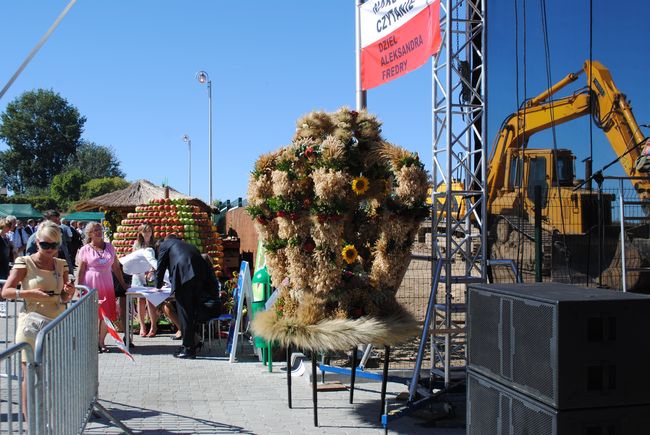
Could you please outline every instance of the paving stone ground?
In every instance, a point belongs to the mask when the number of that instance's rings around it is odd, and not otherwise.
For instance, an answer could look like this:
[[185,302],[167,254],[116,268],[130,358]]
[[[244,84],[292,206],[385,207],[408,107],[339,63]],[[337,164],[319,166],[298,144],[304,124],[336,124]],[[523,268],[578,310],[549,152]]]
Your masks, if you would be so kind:
[[[377,382],[361,381],[355,391],[355,404],[349,404],[349,391],[318,392],[318,409],[319,427],[314,427],[313,420],[311,385],[306,375],[292,378],[293,410],[287,407],[286,374],[279,369],[285,364],[275,362],[272,373],[254,357],[250,346],[245,344],[238,362],[230,364],[224,355],[223,344],[214,343],[210,349],[204,349],[196,360],[179,360],[171,357],[180,342],[171,340],[169,334],[152,338],[135,337],[134,362],[113,347],[110,353],[99,355],[99,399],[101,404],[135,433],[146,434],[213,434],[236,433],[273,434],[378,434],[385,432],[379,421],[380,393],[381,385]],[[466,433],[463,428],[435,428],[432,422],[407,416],[389,422],[389,433],[454,435]],[[86,427],[85,434],[110,434],[121,433],[119,429],[103,418],[93,418]],[[389,399],[406,390],[404,384],[388,383]]]

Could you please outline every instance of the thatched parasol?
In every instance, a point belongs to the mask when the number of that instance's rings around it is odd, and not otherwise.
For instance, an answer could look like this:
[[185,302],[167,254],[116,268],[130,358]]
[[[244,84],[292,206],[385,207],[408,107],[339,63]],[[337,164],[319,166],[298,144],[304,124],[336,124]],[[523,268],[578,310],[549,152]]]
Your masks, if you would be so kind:
[[142,179],[134,182],[127,188],[109,193],[87,200],[78,202],[74,208],[78,211],[87,211],[99,209],[103,210],[132,211],[139,205],[148,203],[151,199],[163,198],[168,197],[172,199],[186,199],[189,204],[198,206],[205,212],[212,213],[211,208],[205,203],[199,199],[187,196],[170,187],[158,186],[147,180]]

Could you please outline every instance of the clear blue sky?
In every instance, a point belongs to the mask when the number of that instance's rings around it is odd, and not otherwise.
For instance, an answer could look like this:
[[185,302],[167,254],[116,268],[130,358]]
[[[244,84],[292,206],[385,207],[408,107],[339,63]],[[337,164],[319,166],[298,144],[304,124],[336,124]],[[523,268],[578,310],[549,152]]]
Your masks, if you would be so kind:
[[[187,194],[188,148],[181,138],[186,133],[192,138],[192,195],[208,200],[207,90],[193,78],[198,70],[208,71],[213,83],[213,198],[230,199],[245,195],[248,176],[256,157],[290,143],[297,117],[316,109],[332,111],[342,106],[355,107],[354,0],[304,1],[262,1],[80,0],[1,101],[0,110],[22,93],[39,87],[57,91],[88,118],[82,138],[114,148],[129,181],[144,178],[158,184],[166,178],[171,186]],[[639,0],[615,3],[598,0],[594,2],[593,57],[609,67],[619,88],[631,99],[638,123],[650,123],[648,32],[649,2]],[[381,117],[385,139],[419,153],[431,170],[431,64],[368,93],[368,109]],[[490,143],[504,117],[516,109],[514,1],[490,0],[488,29],[489,131]],[[69,0],[0,1],[0,86],[4,86],[21,62],[63,9]],[[546,0],[549,18],[552,79],[554,83],[569,72],[578,71],[589,54],[588,0]],[[538,0],[528,0],[527,97],[535,95],[547,87]],[[574,148],[580,161],[589,155],[589,130],[587,119],[573,122],[557,130],[558,146]],[[615,157],[600,131],[594,130],[595,169]],[[553,146],[549,135],[540,136],[530,146]],[[520,62],[520,95],[523,99],[523,66]]]

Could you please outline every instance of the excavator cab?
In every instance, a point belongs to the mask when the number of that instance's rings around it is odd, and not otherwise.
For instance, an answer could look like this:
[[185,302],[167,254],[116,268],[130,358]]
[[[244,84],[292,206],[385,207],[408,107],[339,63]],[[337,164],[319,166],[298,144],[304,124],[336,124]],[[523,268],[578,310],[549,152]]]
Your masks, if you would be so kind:
[[[591,234],[596,241],[599,209],[603,214],[602,224],[610,225],[612,221],[611,205],[614,198],[611,194],[602,194],[603,208],[599,207],[599,196],[596,190],[574,189],[580,182],[576,177],[574,153],[567,149],[525,149],[511,148],[506,151],[507,166],[504,187],[495,191],[496,196],[490,204],[492,230],[489,242],[492,258],[503,258],[518,259],[519,268],[525,280],[530,280],[534,273],[534,261],[535,191],[537,186],[541,186],[542,244],[542,276],[552,276],[553,264],[562,263],[568,255],[580,261],[572,260],[572,265],[581,271],[590,269],[588,265],[579,263],[584,259],[589,262],[589,246],[584,243],[585,235]],[[498,273],[493,277],[498,281],[508,282],[509,275]]]
[[[575,156],[569,149],[509,149],[507,153],[508,168],[506,170],[506,184],[504,190],[496,192],[499,199],[492,201],[492,214],[516,217],[520,215],[527,216],[532,224],[535,207],[535,187],[541,186],[542,226],[552,231],[564,227],[561,232],[565,234],[584,234],[597,224],[597,192],[583,189],[573,190],[578,183],[575,174]],[[604,223],[611,224],[611,202],[614,198],[610,195],[604,195]]]

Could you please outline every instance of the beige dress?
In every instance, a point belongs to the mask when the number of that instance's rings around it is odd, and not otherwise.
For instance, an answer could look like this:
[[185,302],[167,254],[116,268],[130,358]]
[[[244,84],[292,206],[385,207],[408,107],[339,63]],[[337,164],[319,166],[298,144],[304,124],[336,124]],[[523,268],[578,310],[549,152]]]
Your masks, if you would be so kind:
[[[30,255],[16,258],[13,269],[26,269],[26,274],[21,283],[21,290],[25,290],[39,288],[45,291],[53,291],[59,294],[62,292],[64,285],[63,272],[69,270],[66,261],[62,259],[55,258],[55,270],[47,270],[39,269],[34,262]],[[34,349],[35,343],[35,338],[30,334],[24,334],[25,324],[25,319],[28,312],[36,312],[49,318],[53,319],[63,312],[67,308],[65,304],[60,302],[60,297],[53,296],[51,301],[25,301],[23,308],[19,314],[16,332],[15,343],[28,342]],[[23,362],[26,358],[23,352]]]

